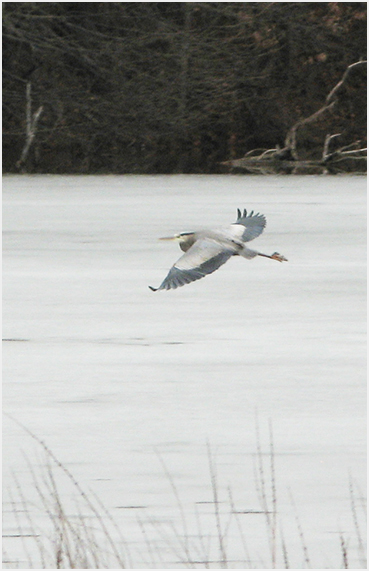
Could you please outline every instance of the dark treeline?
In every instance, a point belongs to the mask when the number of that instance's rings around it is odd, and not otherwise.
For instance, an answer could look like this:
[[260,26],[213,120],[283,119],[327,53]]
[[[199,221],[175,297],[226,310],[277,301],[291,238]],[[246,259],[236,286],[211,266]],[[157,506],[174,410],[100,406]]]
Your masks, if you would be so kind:
[[[3,2],[3,167],[5,172],[84,173],[221,173],[220,162],[241,157],[250,149],[283,145],[286,133],[294,123],[319,109],[348,66],[366,56],[366,2],[207,2],[161,3],[139,2]],[[352,140],[365,136],[364,97],[346,110],[350,120]],[[27,128],[29,147],[25,150]]]

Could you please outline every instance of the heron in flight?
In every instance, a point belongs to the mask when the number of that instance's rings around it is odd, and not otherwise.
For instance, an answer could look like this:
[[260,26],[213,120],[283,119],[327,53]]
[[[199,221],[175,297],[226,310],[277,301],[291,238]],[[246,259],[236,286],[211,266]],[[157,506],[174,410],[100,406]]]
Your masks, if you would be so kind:
[[205,230],[193,232],[184,232],[168,238],[161,238],[161,240],[178,240],[181,250],[185,252],[172,267],[161,285],[157,288],[149,286],[152,291],[175,289],[213,273],[231,257],[237,255],[250,259],[260,256],[276,260],[280,262],[288,260],[277,252],[269,255],[247,248],[246,243],[258,237],[263,231],[266,225],[265,215],[252,211],[248,214],[245,208],[242,214],[237,208],[238,216],[236,222],[227,227],[213,230]]

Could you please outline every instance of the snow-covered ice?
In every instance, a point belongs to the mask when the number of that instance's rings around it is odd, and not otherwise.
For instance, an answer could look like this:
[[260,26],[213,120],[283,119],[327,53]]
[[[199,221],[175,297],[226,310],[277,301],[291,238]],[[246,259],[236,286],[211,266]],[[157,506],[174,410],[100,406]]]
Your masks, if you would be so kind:
[[[361,566],[348,486],[351,474],[357,495],[365,494],[365,417],[366,185],[365,177],[343,176],[328,177],[180,176],[6,176],[3,180],[3,347],[4,410],[44,441],[84,489],[94,491],[116,520],[131,549],[135,568],[155,567],[137,522],[137,511],[128,506],[140,506],[140,517],[181,524],[181,514],[161,457],[176,486],[193,536],[198,534],[194,521],[195,505],[205,519],[213,509],[207,450],[208,442],[216,463],[220,505],[227,509],[229,486],[237,512],[260,511],[255,485],[256,416],[259,422],[263,451],[269,450],[269,422],[273,430],[279,520],[293,568],[304,567],[304,556],[296,519],[297,512],[313,567],[341,568],[340,533],[349,539],[349,566]],[[173,291],[150,292],[148,285],[158,286],[181,253],[176,244],[157,241],[158,237],[198,228],[223,226],[235,220],[237,207],[260,211],[268,218],[265,232],[250,246],[266,253],[280,252],[290,260],[282,264],[261,257],[250,261],[236,257],[207,278]],[[25,497],[34,498],[32,479],[23,454],[37,468],[41,453],[36,442],[8,417],[4,419],[5,537],[15,535],[7,493],[17,476]],[[264,516],[256,513],[239,515],[253,567],[271,566]],[[245,558],[243,546],[231,529],[228,538],[230,567]],[[6,556],[23,564],[20,538],[4,537]],[[181,566],[170,551],[163,548],[161,566]],[[284,567],[279,548],[278,565]]]

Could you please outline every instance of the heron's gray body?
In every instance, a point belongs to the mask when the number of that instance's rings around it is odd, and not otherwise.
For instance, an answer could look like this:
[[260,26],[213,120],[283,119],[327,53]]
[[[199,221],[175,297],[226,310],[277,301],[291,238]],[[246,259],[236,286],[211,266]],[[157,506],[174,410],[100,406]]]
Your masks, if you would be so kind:
[[236,222],[227,227],[213,230],[205,230],[194,232],[186,232],[172,237],[179,240],[180,249],[185,252],[172,267],[159,288],[149,287],[154,291],[165,289],[173,289],[202,278],[215,271],[231,257],[237,255],[250,259],[258,255],[283,261],[285,258],[276,253],[271,256],[266,255],[246,247],[246,243],[254,239],[262,233],[266,225],[266,220],[263,214],[254,214],[253,210],[249,215],[245,209],[242,215],[238,209],[238,217]]

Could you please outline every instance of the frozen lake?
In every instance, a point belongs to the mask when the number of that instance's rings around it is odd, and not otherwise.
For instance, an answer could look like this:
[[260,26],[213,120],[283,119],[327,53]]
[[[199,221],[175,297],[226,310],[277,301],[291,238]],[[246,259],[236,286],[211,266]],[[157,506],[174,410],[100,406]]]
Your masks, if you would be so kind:
[[[126,565],[138,568],[184,567],[179,547],[171,549],[182,536],[196,568],[219,557],[207,449],[208,442],[217,468],[217,486],[223,527],[228,523],[230,487],[237,517],[229,527],[226,542],[229,567],[271,568],[265,520],[256,491],[255,465],[258,461],[255,430],[257,415],[263,452],[269,451],[269,421],[273,429],[277,498],[277,567],[282,567],[281,530],[286,544],[291,569],[308,566],[301,543],[300,523],[312,568],[342,568],[341,533],[347,541],[349,567],[363,567],[352,499],[364,538],[362,503],[366,484],[366,178],[360,177],[176,176],[8,176],[3,179],[3,404],[4,410],[39,437],[74,476],[84,490],[94,492],[116,520],[132,556]],[[215,273],[199,281],[173,291],[150,292],[148,285],[158,286],[181,252],[176,244],[157,241],[158,237],[198,228],[223,226],[235,221],[237,207],[260,211],[268,218],[265,232],[249,246],[270,254],[277,250],[290,260],[282,264],[264,258],[232,259]],[[41,474],[44,457],[36,441],[6,416],[4,423],[4,557],[22,567],[27,560],[8,494],[17,480],[26,500],[35,501],[34,517],[40,527],[48,523],[38,509],[33,480],[27,461]],[[210,548],[196,548],[201,533],[210,540]],[[17,506],[24,536],[30,526]],[[61,483],[60,494],[68,503],[70,491]],[[173,483],[180,497],[183,515],[173,492]],[[178,538],[167,529],[176,525]],[[270,461],[265,454],[266,480]],[[143,540],[143,525],[151,537]],[[238,524],[245,535],[241,542]],[[350,498],[350,476],[354,487]]]

